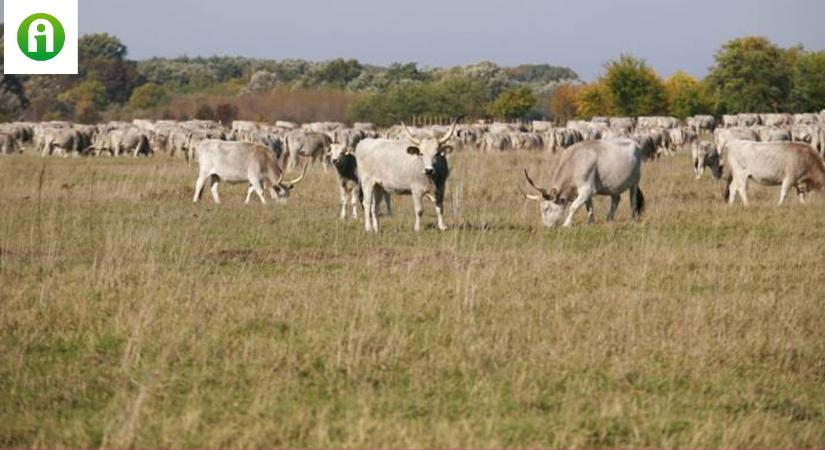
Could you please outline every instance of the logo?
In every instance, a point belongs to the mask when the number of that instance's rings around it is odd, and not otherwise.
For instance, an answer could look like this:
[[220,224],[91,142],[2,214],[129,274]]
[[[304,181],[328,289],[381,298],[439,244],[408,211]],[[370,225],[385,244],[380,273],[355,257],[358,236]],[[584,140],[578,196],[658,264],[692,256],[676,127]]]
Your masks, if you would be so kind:
[[61,74],[78,74],[78,64],[79,0],[1,0],[3,5],[6,39],[3,48],[3,73],[8,75]]
[[63,48],[65,43],[65,31],[62,24],[54,17],[45,13],[36,13],[26,18],[19,27],[17,35],[18,46],[25,56],[36,61],[47,61],[53,58],[59,54]]

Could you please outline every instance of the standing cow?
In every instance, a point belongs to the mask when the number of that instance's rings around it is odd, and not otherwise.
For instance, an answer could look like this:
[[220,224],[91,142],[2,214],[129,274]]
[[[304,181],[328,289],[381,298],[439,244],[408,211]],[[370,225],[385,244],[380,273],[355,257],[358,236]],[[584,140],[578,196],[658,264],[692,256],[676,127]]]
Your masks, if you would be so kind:
[[800,201],[804,203],[806,193],[812,189],[823,189],[825,185],[825,161],[808,145],[787,142],[765,143],[735,140],[727,143],[727,159],[730,172],[726,194],[729,204],[733,204],[738,193],[744,205],[748,206],[747,188],[750,178],[761,185],[772,186],[781,185],[779,205],[783,204],[791,188],[796,188]]
[[423,211],[422,200],[425,195],[433,197],[438,218],[438,228],[443,231],[447,229],[443,216],[443,206],[446,184],[450,172],[446,156],[453,149],[446,143],[452,138],[458,123],[457,119],[447,134],[440,138],[433,136],[419,139],[414,137],[406,126],[402,125],[408,140],[400,141],[385,139],[367,139],[360,142],[355,153],[359,175],[364,193],[365,230],[377,232],[379,228],[376,193],[379,189],[389,193],[412,194],[416,216],[414,230],[420,231]]
[[563,226],[568,227],[572,226],[575,213],[583,206],[587,208],[589,224],[595,221],[592,200],[593,195],[609,195],[612,201],[607,220],[612,222],[621,199],[621,194],[630,190],[630,201],[633,217],[639,219],[644,209],[644,197],[639,186],[641,175],[642,151],[639,145],[632,139],[621,138],[601,141],[589,141],[578,144],[565,151],[551,181],[549,189],[537,187],[525,169],[525,177],[530,186],[541,195],[526,195],[529,200],[539,200],[544,227],[554,227],[559,223],[568,204],[570,210]]
[[713,143],[705,141],[698,141],[693,143],[692,148],[692,153],[694,172],[697,180],[703,176],[705,168],[710,168],[713,177],[718,180],[722,175],[723,167],[717,147]]

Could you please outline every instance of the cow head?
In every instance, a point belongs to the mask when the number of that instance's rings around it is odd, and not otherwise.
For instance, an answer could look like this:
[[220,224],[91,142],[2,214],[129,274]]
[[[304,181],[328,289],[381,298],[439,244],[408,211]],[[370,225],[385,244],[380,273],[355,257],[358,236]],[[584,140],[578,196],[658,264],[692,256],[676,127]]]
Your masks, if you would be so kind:
[[329,154],[330,160],[333,164],[337,164],[339,160],[342,156],[350,154],[349,147],[343,143],[333,142],[330,146]]
[[524,174],[528,183],[539,195],[524,194],[527,199],[532,200],[539,201],[541,215],[544,226],[550,228],[558,225],[562,218],[567,202],[567,198],[563,196],[557,188],[546,189],[537,187],[525,169]]
[[294,187],[304,179],[308,168],[309,164],[305,164],[302,173],[298,178],[291,181],[283,181],[284,175],[282,172],[278,181],[272,187],[272,197],[282,203],[285,203]]
[[714,146],[711,150],[707,155],[705,161],[705,165],[710,168],[713,177],[717,180],[721,179],[722,177],[724,167],[719,153]]
[[460,119],[456,119],[453,124],[449,132],[441,138],[431,137],[420,139],[415,138],[405,124],[402,123],[403,129],[408,139],[414,144],[407,148],[407,153],[422,159],[424,166],[423,174],[432,175],[435,173],[435,168],[438,163],[438,159],[445,156],[454,149],[446,143],[452,138]]

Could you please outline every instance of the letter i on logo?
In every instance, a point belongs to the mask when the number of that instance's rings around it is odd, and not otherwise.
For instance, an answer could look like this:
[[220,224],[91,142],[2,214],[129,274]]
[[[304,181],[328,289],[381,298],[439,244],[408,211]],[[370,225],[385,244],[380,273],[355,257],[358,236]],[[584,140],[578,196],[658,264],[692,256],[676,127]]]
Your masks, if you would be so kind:
[[18,32],[18,44],[24,55],[33,60],[38,61],[46,61],[51,59],[58,55],[62,49],[65,43],[65,32],[61,23],[54,17],[45,13],[38,13],[30,16],[25,19],[20,26]]

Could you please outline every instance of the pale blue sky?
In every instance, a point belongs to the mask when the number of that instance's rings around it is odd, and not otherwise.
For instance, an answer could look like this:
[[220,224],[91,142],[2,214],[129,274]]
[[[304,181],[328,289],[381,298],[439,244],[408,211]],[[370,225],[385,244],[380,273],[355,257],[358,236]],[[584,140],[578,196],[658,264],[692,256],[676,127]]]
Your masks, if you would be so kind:
[[301,58],[319,61],[343,56],[375,64],[414,61],[423,65],[448,66],[491,60],[501,64],[546,63],[569,66],[587,80],[596,76],[605,62],[625,51],[644,58],[665,76],[681,68],[696,76],[704,75],[720,45],[728,39],[751,34],[763,35],[784,46],[801,43],[810,49],[825,49],[825,0],[761,0],[739,1],[709,0],[491,0],[297,0],[291,1],[257,0],[80,0],[81,33],[105,31],[117,35],[128,45],[131,58],[141,59],[153,56],[236,55],[267,58]]

